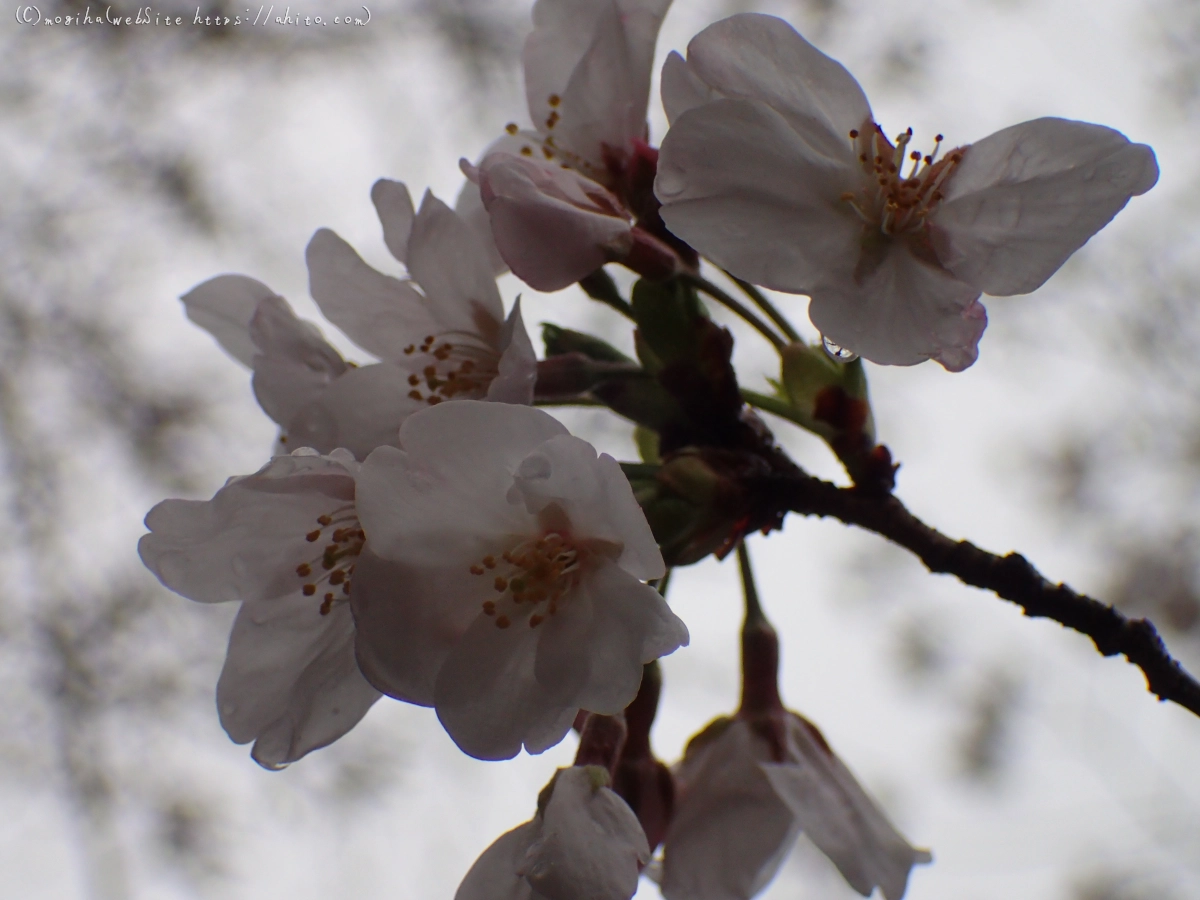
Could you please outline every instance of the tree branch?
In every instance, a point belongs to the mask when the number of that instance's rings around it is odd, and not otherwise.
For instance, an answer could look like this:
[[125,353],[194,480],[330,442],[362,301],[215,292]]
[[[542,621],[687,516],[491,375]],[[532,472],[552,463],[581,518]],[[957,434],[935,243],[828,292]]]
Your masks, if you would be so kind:
[[915,554],[931,572],[950,574],[967,584],[992,591],[1001,598],[1020,606],[1027,617],[1046,617],[1090,637],[1101,654],[1108,656],[1122,654],[1145,674],[1149,690],[1163,700],[1171,700],[1200,717],[1200,684],[1170,655],[1153,624],[1145,619],[1129,619],[1110,606],[1065,586],[1051,583],[1018,552],[999,557],[966,541],[955,541],[920,521],[894,495],[874,494],[851,488],[841,488],[798,471],[794,474],[765,476],[762,489],[776,492],[785,510],[805,515],[829,516],[879,534]]

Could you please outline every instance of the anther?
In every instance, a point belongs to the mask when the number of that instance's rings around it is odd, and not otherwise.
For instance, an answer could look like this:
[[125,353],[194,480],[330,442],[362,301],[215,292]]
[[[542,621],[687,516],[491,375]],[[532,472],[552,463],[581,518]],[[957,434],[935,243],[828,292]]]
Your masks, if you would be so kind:
[[482,561],[483,564],[486,568],[491,569],[495,568],[497,564],[494,556],[489,554],[484,557]]
[[548,105],[552,107],[557,107],[561,102],[561,97],[556,94],[551,94],[548,98]]
[[544,617],[535,614],[530,617],[529,622],[529,628],[535,628],[539,625],[544,621]]
[[496,611],[496,607],[494,602],[490,600],[483,602],[482,607],[483,613],[488,616],[494,616]]
[[296,571],[297,575],[301,577],[306,577],[311,575],[311,566],[306,563],[297,566]]
[[859,133],[857,129],[851,129],[849,132],[849,137],[852,139],[856,139],[859,137]]
[[314,542],[318,540],[320,536],[321,532],[319,529],[313,531],[306,534],[306,540],[309,542]]
[[499,592],[502,592],[506,590],[508,586],[508,580],[502,576],[496,576],[494,580],[494,589]]
[[476,575],[482,575],[484,571],[483,567],[473,563],[470,567],[471,574]]
[[507,629],[511,624],[510,620],[505,616],[502,615],[496,618],[496,626],[501,629]]
[[328,526],[332,523],[332,519],[328,514],[322,515],[317,518],[318,523],[324,526]]
[[526,156],[532,156],[533,151],[531,147],[527,146],[523,146],[520,150],[520,154]]
[[511,122],[505,125],[505,130],[508,134],[513,135],[517,134],[519,127],[515,122]]
[[304,596],[311,596],[315,595],[316,591],[316,585],[309,583],[302,586],[302,592]]

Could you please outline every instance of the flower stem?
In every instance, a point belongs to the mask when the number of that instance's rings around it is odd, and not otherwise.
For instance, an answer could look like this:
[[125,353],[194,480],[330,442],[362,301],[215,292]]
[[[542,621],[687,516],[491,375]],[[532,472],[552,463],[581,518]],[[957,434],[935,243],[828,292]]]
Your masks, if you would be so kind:
[[744,540],[738,542],[737,553],[746,609],[744,627],[748,627],[768,623],[760,604],[747,547]]
[[751,406],[776,415],[804,428],[811,430],[808,423],[802,420],[799,414],[790,404],[778,398],[741,388],[740,393],[743,400]]
[[599,407],[606,407],[605,403],[593,398],[583,396],[562,399],[550,398],[535,398],[534,403],[535,406],[550,406]]
[[774,712],[783,709],[778,689],[779,644],[777,634],[762,610],[754,580],[748,550],[744,540],[738,542],[737,553],[745,600],[746,613],[741,635],[742,659],[742,698],[739,712],[746,715]]
[[699,275],[684,274],[679,277],[685,282],[714,299],[734,312],[763,335],[778,351],[783,351],[787,342],[776,333],[772,328],[750,309],[716,285]]
[[622,297],[613,279],[604,269],[600,268],[580,280],[579,284],[587,294],[591,298],[607,305],[631,320],[635,319],[631,304]]
[[798,342],[802,339],[786,318],[778,310],[763,293],[750,283],[738,278],[727,271],[722,270],[726,276],[736,283],[739,287],[779,328],[788,339],[793,342]]
[[668,567],[664,575],[654,583],[654,586],[661,596],[665,598],[669,585],[673,569]]

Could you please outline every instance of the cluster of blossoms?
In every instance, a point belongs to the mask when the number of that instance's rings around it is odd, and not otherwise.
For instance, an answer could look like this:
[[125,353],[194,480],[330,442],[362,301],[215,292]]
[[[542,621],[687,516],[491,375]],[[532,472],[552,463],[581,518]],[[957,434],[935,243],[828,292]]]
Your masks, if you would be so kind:
[[[332,231],[318,230],[306,249],[311,293],[324,316],[375,361],[350,363],[276,293],[248,276],[220,275],[183,296],[187,314],[251,371],[254,396],[280,430],[276,454],[255,474],[232,478],[209,500],[166,500],[149,512],[139,554],[166,587],[196,601],[241,603],[216,691],[221,725],[265,767],[280,768],[344,736],[382,695],[431,708],[462,751],[486,761],[545,751],[580,730],[576,765],[558,772],[539,798],[535,818],[500,837],[469,871],[458,898],[631,898],[643,871],[657,878],[668,900],[747,900],[766,886],[801,832],[829,857],[856,891],[900,900],[913,865],[931,860],[899,834],[810,722],[783,707],[776,684],[780,642],[758,606],[744,536],[778,527],[784,510],[755,484],[795,469],[746,401],[782,415],[826,440],[864,493],[890,491],[895,466],[875,437],[861,360],[904,366],[931,359],[956,372],[974,363],[987,319],[979,295],[1029,293],[1158,175],[1153,151],[1099,125],[1040,118],[944,153],[910,151],[911,130],[889,140],[853,78],[780,19],[744,13],[714,24],[665,61],[661,94],[671,128],[656,150],[646,124],[656,39],[671,0],[538,0],[523,58],[531,129],[511,124],[476,163],[461,162],[468,181],[453,210],[429,193],[415,212],[405,184],[381,179],[371,190],[387,248],[407,272],[403,278],[376,272]],[[649,741],[661,684],[657,659],[688,644],[688,629],[665,602],[668,568],[738,549],[748,606],[742,637],[742,705],[698,733],[674,768],[656,760]],[[505,316],[495,277],[506,268],[539,291],[575,285],[634,319],[637,361],[594,337],[548,324],[539,361],[515,301]],[[731,307],[771,340],[781,357],[780,379],[771,397],[739,389],[730,361],[732,338],[706,316],[700,293]],[[599,402],[635,423],[644,461],[619,465],[533,404]],[[810,296],[810,316],[826,344],[807,345],[755,285]],[[702,276],[701,257],[724,269],[766,320]],[[626,301],[603,267],[618,262],[642,277]]]

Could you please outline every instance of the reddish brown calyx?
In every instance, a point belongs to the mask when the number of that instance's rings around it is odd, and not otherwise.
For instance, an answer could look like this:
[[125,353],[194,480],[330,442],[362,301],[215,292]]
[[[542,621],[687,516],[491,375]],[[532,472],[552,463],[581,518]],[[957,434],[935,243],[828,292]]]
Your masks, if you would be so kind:
[[673,776],[667,766],[654,757],[650,742],[649,734],[656,714],[661,687],[661,672],[656,661],[644,666],[642,683],[638,694],[624,712],[629,734],[613,775],[613,789],[630,807],[638,817],[652,852],[664,840],[674,809],[675,789]]
[[574,766],[598,766],[607,770],[611,775],[615,769],[626,741],[627,729],[624,715],[608,716],[591,713],[587,718],[582,728],[579,744],[574,762]]

